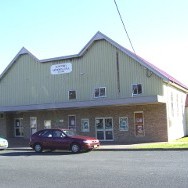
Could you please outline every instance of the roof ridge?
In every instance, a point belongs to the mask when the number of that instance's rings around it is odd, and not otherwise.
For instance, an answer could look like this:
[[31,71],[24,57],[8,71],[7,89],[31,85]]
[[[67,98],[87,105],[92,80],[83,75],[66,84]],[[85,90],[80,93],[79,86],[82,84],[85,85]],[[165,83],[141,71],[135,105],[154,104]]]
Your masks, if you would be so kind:
[[15,57],[3,72],[0,76],[0,80],[6,72],[12,65],[20,55],[24,54],[28,54],[30,55],[38,62],[44,63],[45,62],[60,60],[72,58],[77,58],[83,56],[91,45],[96,41],[99,40],[105,40],[118,49],[124,53],[132,58],[146,68],[155,74],[160,77],[165,81],[169,82],[170,81],[182,87],[187,90],[188,90],[188,87],[183,84],[169,74],[164,71],[153,64],[147,61],[141,57],[134,53],[129,50],[113,40],[99,31],[89,40],[89,41],[82,49],[79,53],[74,55],[64,56],[40,60],[37,58],[23,46],[21,49]]

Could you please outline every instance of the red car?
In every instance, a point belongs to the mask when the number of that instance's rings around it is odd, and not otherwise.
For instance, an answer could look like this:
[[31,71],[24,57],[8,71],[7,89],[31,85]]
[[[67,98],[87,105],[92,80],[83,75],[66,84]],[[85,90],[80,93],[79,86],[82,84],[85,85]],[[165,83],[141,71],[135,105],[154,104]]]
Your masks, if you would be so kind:
[[73,130],[55,129],[43,129],[45,130],[41,130],[33,134],[30,138],[30,144],[29,142],[30,147],[34,149],[37,152],[41,152],[45,149],[49,149],[53,151],[53,150],[57,149],[64,150],[69,150],[73,152],[73,153],[77,153],[81,151],[89,151],[100,146],[100,143],[98,139],[91,137],[75,135],[74,131]]

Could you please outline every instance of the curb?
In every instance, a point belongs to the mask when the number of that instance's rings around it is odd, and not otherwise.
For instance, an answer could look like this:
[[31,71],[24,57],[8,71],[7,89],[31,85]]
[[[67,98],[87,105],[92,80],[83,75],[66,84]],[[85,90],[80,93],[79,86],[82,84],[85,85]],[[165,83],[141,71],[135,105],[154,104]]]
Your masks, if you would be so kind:
[[188,151],[188,148],[109,148],[105,149],[96,149],[92,151]]
[[[187,150],[188,152],[188,148],[138,148],[128,147],[124,146],[126,147],[119,146],[115,147],[114,146],[112,147],[111,147],[107,146],[109,147],[102,146],[102,148],[93,149],[93,151],[185,151]],[[21,151],[35,151],[31,148],[29,147],[9,147],[11,148],[7,148],[6,150]]]

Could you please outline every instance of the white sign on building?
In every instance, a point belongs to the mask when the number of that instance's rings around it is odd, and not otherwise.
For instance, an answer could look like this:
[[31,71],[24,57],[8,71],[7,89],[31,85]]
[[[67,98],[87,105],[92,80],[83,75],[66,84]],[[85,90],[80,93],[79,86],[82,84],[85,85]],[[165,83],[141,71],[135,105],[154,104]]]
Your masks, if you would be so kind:
[[61,64],[56,64],[51,66],[51,73],[52,75],[63,74],[72,72],[72,64],[70,63],[63,63]]

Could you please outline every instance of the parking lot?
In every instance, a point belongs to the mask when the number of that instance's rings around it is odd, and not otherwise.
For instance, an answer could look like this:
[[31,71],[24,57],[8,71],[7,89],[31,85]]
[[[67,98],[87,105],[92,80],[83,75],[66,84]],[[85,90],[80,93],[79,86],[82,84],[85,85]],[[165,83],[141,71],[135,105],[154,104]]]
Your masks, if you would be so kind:
[[23,150],[10,150],[0,151],[0,183],[1,188],[14,188],[27,187],[46,188],[51,187],[60,188],[64,187],[97,188],[101,187],[108,188],[114,187],[123,188],[127,187],[152,188],[164,187],[177,188],[179,187],[184,188],[188,188],[188,181],[187,177],[188,171],[188,151],[100,151],[98,150],[87,153],[73,154],[69,152],[63,152],[59,151],[53,152],[45,152],[38,154],[30,150]]

